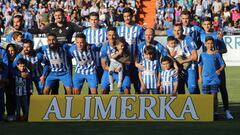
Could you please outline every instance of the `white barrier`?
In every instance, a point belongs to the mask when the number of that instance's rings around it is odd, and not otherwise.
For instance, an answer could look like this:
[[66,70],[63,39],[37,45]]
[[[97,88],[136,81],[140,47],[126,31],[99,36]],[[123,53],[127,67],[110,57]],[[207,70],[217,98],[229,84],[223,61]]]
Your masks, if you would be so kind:
[[227,53],[223,55],[225,61],[227,66],[240,66],[240,35],[235,35],[237,36],[224,36],[224,40],[227,48]]
[[[224,40],[226,44],[228,52],[225,54],[223,56],[227,66],[240,66],[240,35],[235,35],[237,36],[224,36]],[[35,49],[40,47],[40,46],[48,44],[47,43],[47,39],[45,38],[34,38],[34,43],[35,43],[34,47]],[[159,37],[155,37],[155,39],[164,45],[166,45],[167,39],[167,37],[165,36],[157,36]],[[5,40],[5,38],[2,38],[2,42],[6,41]]]

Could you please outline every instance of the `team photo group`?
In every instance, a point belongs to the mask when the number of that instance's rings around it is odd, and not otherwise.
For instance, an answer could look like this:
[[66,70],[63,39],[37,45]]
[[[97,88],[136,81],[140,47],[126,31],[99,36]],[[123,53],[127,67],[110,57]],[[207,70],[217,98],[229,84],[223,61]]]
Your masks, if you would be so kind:
[[[202,21],[200,26],[190,24],[191,17],[189,11],[185,10],[181,12],[181,20],[175,23],[171,29],[161,31],[136,24],[133,17],[134,11],[130,8],[126,8],[122,11],[124,23],[116,27],[113,26],[103,27],[99,25],[99,15],[96,11],[89,14],[89,27],[81,26],[65,20],[64,9],[58,8],[53,11],[53,17],[54,21],[41,29],[33,28],[27,31],[23,31],[24,21],[23,16],[19,14],[14,15],[12,19],[13,32],[9,33],[6,37],[7,44],[2,45],[0,49],[0,122],[4,117],[4,107],[6,103],[7,118],[9,121],[14,120],[27,120],[28,116],[29,102],[30,95],[34,94],[45,95],[55,95],[59,93],[59,87],[64,86],[65,94],[72,95],[81,95],[83,88],[88,90],[88,94],[110,94],[114,90],[121,94],[169,94],[174,97],[180,94],[210,94],[214,95],[214,108],[215,118],[219,114],[217,109],[218,105],[217,92],[221,93],[226,119],[233,119],[229,107],[225,73],[224,69],[226,65],[221,54],[228,52],[223,39],[223,32],[212,31],[212,19],[206,16]],[[40,47],[36,47],[32,35],[37,33],[40,34],[46,34],[47,44]],[[153,38],[157,35],[167,35],[166,44],[162,44]],[[4,100],[4,92],[7,96]],[[23,117],[20,116],[22,109]]]

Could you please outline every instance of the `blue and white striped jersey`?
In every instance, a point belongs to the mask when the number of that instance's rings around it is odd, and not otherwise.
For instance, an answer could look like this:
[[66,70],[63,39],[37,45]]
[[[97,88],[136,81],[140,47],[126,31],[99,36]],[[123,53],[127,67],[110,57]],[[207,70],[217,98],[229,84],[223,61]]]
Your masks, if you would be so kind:
[[174,71],[175,73],[174,69],[169,69],[171,70],[162,70],[161,73],[161,85],[163,89],[163,93],[166,94],[172,94],[174,91],[174,83],[178,81],[178,80],[177,76],[174,76]]
[[45,75],[43,74],[47,71],[43,72],[43,65],[42,67],[43,61],[43,55],[40,53],[33,52],[35,53],[32,56],[28,55],[24,55],[21,53],[18,54],[14,60],[13,64],[13,68],[15,68],[17,65],[18,60],[21,58],[25,59],[28,63],[27,63],[29,68],[31,72],[31,77],[39,77],[43,75]]
[[90,28],[88,28],[84,30],[83,33],[84,35],[85,33],[87,43],[90,44],[95,44],[98,49],[95,51],[96,59],[96,64],[97,66],[101,66],[100,62],[100,58],[99,54],[100,56],[99,52],[100,54],[100,49],[102,46],[103,42],[107,41],[106,40],[106,28],[102,28],[94,30]]
[[197,45],[197,49],[199,49],[201,46],[201,42],[200,35],[203,31],[202,28],[200,28],[199,26],[191,25],[187,26],[189,27],[183,27],[183,33],[184,35],[188,35],[192,37],[192,38],[196,44]]
[[50,49],[48,45],[43,46],[39,48],[39,50],[44,56],[46,60],[46,65],[48,65],[52,72],[63,72],[70,71],[71,65],[69,60],[70,56],[68,56],[68,51],[70,47],[66,44],[59,44],[57,49],[55,51]]
[[83,27],[90,27],[91,26],[89,21],[83,21],[82,24]]
[[[183,25],[183,34],[191,37],[197,46],[197,48],[198,50],[201,46],[201,42],[200,35],[203,31],[202,28],[201,28],[198,26],[192,25],[187,26],[189,27],[184,27]],[[174,36],[173,31],[173,29],[168,29],[170,30],[166,30],[166,34],[169,36]]]
[[128,27],[125,25],[119,26],[118,25],[117,30],[119,37],[124,37],[126,41],[129,45],[129,48],[131,56],[130,58],[132,63],[133,61],[134,63],[134,59],[137,54],[137,50],[138,52],[137,47],[140,42],[144,40],[144,32],[143,27],[140,26],[135,24],[136,25],[130,26],[132,27]]
[[[197,50],[197,47],[195,43],[191,37],[189,36],[185,36],[183,40],[180,41],[178,40],[177,44],[180,45],[180,46],[184,52],[186,54],[190,53],[190,55],[193,50]],[[188,56],[187,54],[186,56]]]
[[25,79],[21,77],[21,73],[19,71],[15,71],[14,75],[15,77],[15,88],[16,96],[19,96],[28,95],[30,92],[31,87],[32,83],[31,85],[31,80],[28,78]]
[[[154,40],[152,44],[152,46],[154,46],[157,52],[156,53],[156,59],[160,59],[160,57],[164,56],[168,56],[168,52],[166,48],[160,43]],[[139,44],[138,45],[138,49],[137,53],[138,51],[138,57],[140,62],[143,58],[144,60],[144,50],[146,46],[146,41],[144,41]]]
[[142,72],[142,78],[144,83],[146,87],[146,89],[157,89],[158,73],[160,73],[161,68],[160,64],[158,60],[149,60],[143,59],[141,63],[144,67],[144,70],[139,70],[139,72]]
[[76,66],[75,73],[79,73],[85,75],[93,74],[96,73],[95,57],[94,53],[96,46],[94,45],[89,44],[88,47],[89,48],[85,51],[78,50],[76,45],[72,46],[69,51],[69,53],[76,61]]
[[102,44],[102,43],[106,41],[106,28],[102,28],[94,30],[90,28],[86,28],[88,29],[83,30],[83,34],[86,36],[86,40],[88,44],[95,44],[98,48],[100,44],[100,48]]

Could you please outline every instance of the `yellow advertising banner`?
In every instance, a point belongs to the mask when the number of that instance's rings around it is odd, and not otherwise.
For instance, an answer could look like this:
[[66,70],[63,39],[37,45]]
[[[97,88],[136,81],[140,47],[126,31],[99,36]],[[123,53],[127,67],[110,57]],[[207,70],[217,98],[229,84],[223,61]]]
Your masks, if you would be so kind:
[[213,95],[179,95],[176,97],[165,95],[81,95],[77,96],[59,95],[56,96],[52,95],[33,95],[30,100],[29,121],[32,122],[43,122],[72,121],[192,121],[197,121],[195,122],[204,121],[213,121]]

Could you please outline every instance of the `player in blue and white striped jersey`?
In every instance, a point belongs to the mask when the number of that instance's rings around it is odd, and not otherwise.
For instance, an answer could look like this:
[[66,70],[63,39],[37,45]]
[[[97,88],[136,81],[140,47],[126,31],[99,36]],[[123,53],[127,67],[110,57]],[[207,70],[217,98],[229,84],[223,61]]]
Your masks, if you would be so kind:
[[27,61],[22,58],[19,58],[17,62],[17,67],[14,74],[15,81],[15,85],[16,103],[16,119],[19,120],[20,116],[21,108],[24,116],[24,120],[27,120],[29,107],[29,98],[30,92],[32,88],[31,78],[30,71],[27,69],[30,67],[27,67]]
[[99,14],[95,12],[93,12],[89,14],[89,17],[90,27],[86,29],[84,29],[82,33],[85,34],[87,43],[90,44],[94,44],[98,47],[101,47],[102,43],[106,41],[106,28],[100,28],[99,23],[98,25],[99,21]]
[[84,35],[85,33],[87,43],[90,44],[95,44],[98,49],[95,52],[96,57],[96,61],[97,71],[98,78],[100,81],[103,73],[103,70],[101,66],[100,59],[100,50],[102,46],[103,42],[107,41],[106,40],[106,28],[100,28],[99,23],[99,14],[95,12],[93,12],[89,14],[89,17],[90,27],[84,30],[83,31]]
[[125,8],[123,11],[124,25],[118,26],[117,28],[118,36],[120,37],[124,37],[126,41],[129,45],[130,55],[131,64],[130,65],[130,75],[131,81],[134,85],[135,91],[136,94],[140,93],[139,84],[139,80],[135,78],[138,74],[138,70],[135,65],[135,58],[137,55],[137,46],[140,42],[144,40],[144,32],[143,27],[140,26],[133,22],[133,10],[130,8]]
[[152,94],[159,94],[160,80],[160,73],[161,67],[158,59],[156,59],[155,51],[156,53],[156,51],[154,47],[152,46],[146,46],[144,50],[144,59],[140,62],[144,67],[144,69],[139,69],[139,79],[141,83],[141,90],[140,88],[141,94],[149,94],[151,90]]
[[51,33],[47,35],[47,41],[48,45],[43,46],[38,50],[43,53],[45,58],[46,58],[46,66],[48,66],[50,71],[48,72],[50,72],[46,79],[45,84],[44,90],[44,94],[49,94],[50,89],[54,86],[54,84],[60,80],[62,81],[64,86],[65,86],[67,95],[72,93],[72,78],[71,71],[70,67],[71,67],[68,60],[69,60],[68,51],[70,47],[66,44],[59,44],[57,38],[55,34]]
[[13,63],[13,65],[14,69],[17,65],[17,61],[21,58],[25,59],[27,62],[27,64],[31,72],[31,79],[35,84],[38,94],[43,94],[43,90],[44,78],[47,71],[47,66],[44,71],[42,66],[43,62],[43,54],[39,53],[38,53],[34,50],[33,49],[33,42],[30,40],[24,40],[23,43],[23,48],[21,52],[17,55]]
[[[190,12],[188,11],[183,11],[181,14],[181,21],[183,29],[183,34],[186,35],[190,36],[194,41],[197,46],[197,48],[198,50],[201,46],[200,34],[203,32],[203,29],[198,26],[194,25],[191,25],[190,22]],[[172,36],[174,35],[172,30],[167,30],[166,32],[168,36]]]
[[[145,41],[144,41],[139,44],[138,45],[138,59],[135,63],[136,67],[140,68],[144,68],[143,67],[142,65],[137,62],[139,62],[144,58],[144,54],[143,52],[145,47],[147,46],[151,46],[155,47],[156,53],[155,51],[156,57],[156,59],[160,60],[162,57],[167,56],[172,57],[169,54],[168,50],[160,43],[154,40],[155,35],[154,33],[154,29],[150,28],[147,28],[145,31],[144,38],[145,36]],[[176,62],[175,61],[173,65],[175,69],[175,75],[179,74],[178,73],[178,67]]]
[[[17,14],[13,16],[12,24],[14,29],[14,31],[18,31],[21,32],[24,39],[33,40],[33,35],[30,33],[23,30],[24,22],[23,15],[21,14]],[[10,32],[6,37],[6,41],[9,42],[13,41],[13,32]]]
[[171,64],[172,64],[172,59],[169,57],[163,57],[161,60],[162,71],[161,72],[161,82],[160,93],[164,94],[168,94],[175,95],[177,94],[178,78],[178,77],[174,75],[175,70],[173,69]]
[[197,59],[198,61],[197,47],[195,43],[190,36],[183,35],[183,29],[181,24],[175,24],[174,27],[174,35],[177,41],[177,43],[181,48],[183,51],[183,53],[189,53],[190,51],[190,57],[184,60],[178,60],[178,62],[180,65],[184,63],[191,62],[193,62],[192,63],[187,70],[187,73],[184,74],[184,76],[179,78],[179,87],[178,93],[180,94],[184,94],[185,92],[185,86],[184,88],[185,81],[187,85],[188,83],[188,90],[190,94],[199,94],[200,92],[198,88],[197,79]]
[[94,51],[96,51],[96,46],[94,45],[88,44],[86,41],[86,36],[83,34],[77,34],[75,38],[75,41],[76,45],[72,46],[69,50],[69,54],[75,59],[77,63],[74,76],[73,82],[74,94],[80,94],[81,92],[81,90],[85,80],[87,81],[92,94],[97,94],[98,78],[97,80],[96,68]]
[[[107,34],[108,42],[107,42],[102,46],[100,55],[101,57],[101,64],[104,70],[104,71],[101,82],[102,92],[104,94],[109,94],[109,88],[110,84],[109,79],[109,68],[110,60],[109,55],[117,50],[115,49],[116,45],[116,41],[117,33],[116,28],[112,27],[109,27],[107,31]],[[124,64],[123,62],[123,76],[122,85],[120,89],[120,93],[129,94],[130,94],[130,88],[131,84],[129,74],[129,62],[125,62]],[[112,75],[114,80],[114,81],[118,82],[119,80],[118,74],[115,72],[114,71]]]
[[141,60],[144,56],[144,48],[149,45],[153,46],[154,48],[155,46],[156,52],[156,59],[158,59],[158,61],[161,57],[166,56],[168,56],[169,55],[167,49],[160,43],[154,40],[154,29],[150,28],[147,28],[145,31],[145,41],[142,42],[138,44],[138,58],[140,62]]

